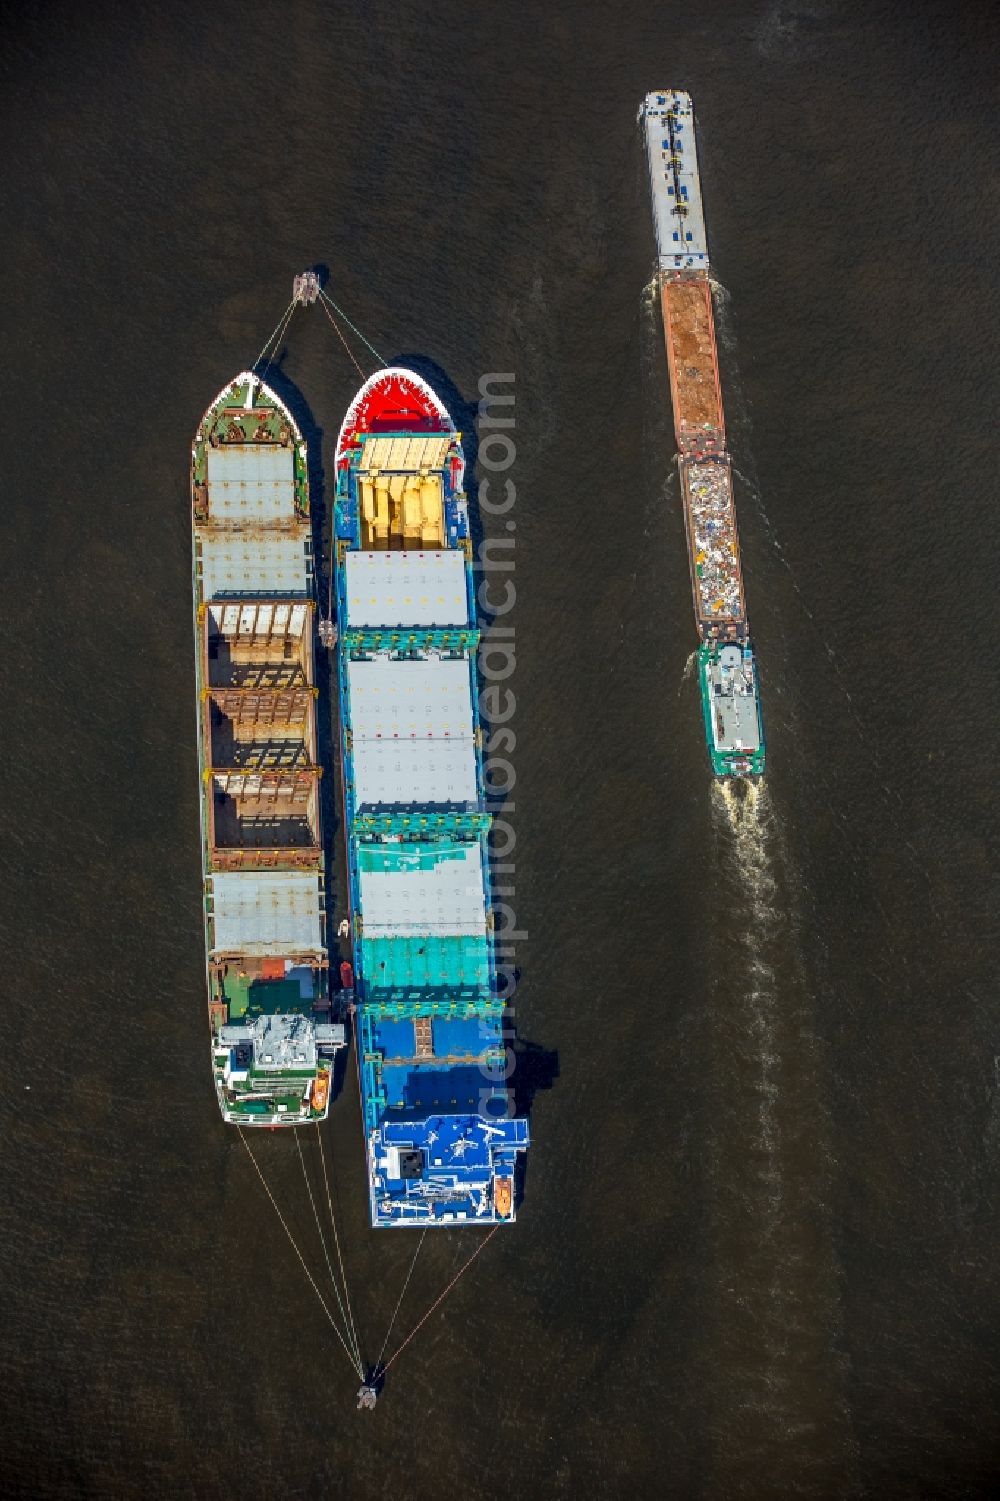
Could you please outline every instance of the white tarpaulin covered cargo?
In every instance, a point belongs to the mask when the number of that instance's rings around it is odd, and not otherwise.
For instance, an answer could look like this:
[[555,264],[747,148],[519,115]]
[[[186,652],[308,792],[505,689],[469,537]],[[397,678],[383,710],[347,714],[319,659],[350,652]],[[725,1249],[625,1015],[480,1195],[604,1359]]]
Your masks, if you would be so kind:
[[387,657],[348,661],[348,686],[350,701],[350,726],[354,740],[408,738],[470,738],[473,732],[470,664],[465,658],[445,659],[393,660]]
[[353,762],[355,801],[359,811],[400,806],[447,804],[466,808],[477,803],[476,766],[472,736],[464,739],[433,740],[405,739],[355,741]]
[[258,525],[295,519],[294,490],[294,457],[292,448],[270,444],[234,444],[217,448],[207,447],[207,474],[210,517],[212,521]]
[[485,933],[485,898],[480,844],[396,845],[362,845],[358,851],[359,878],[365,938],[419,935],[449,936],[478,935]]
[[469,615],[464,554],[457,550],[349,551],[345,559],[346,576],[347,628],[461,626],[469,624]]
[[306,594],[310,587],[305,538],[301,535],[261,530],[254,534],[224,530],[219,532],[204,531],[200,535],[202,582],[202,595],[205,601],[222,594]]
[[294,956],[324,952],[322,937],[320,880],[317,872],[240,871],[216,873],[210,878],[214,926],[213,955],[230,954]]

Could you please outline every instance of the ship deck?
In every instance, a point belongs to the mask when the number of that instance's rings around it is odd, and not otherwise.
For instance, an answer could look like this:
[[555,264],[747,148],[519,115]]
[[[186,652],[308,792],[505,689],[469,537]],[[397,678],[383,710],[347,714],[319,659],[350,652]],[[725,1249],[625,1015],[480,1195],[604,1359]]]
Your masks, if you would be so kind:
[[661,296],[666,338],[675,428],[681,452],[705,452],[724,447],[724,421],[711,300],[711,291],[707,279],[662,279]]
[[697,161],[693,106],[690,95],[682,91],[647,94],[641,109],[659,266],[663,271],[708,270],[709,259]]
[[230,1022],[253,1016],[269,1014],[288,1014],[299,1011],[311,1012],[317,996],[317,973],[307,965],[291,966],[280,979],[267,970],[267,961],[244,958],[239,965],[228,966],[220,984],[227,1002]]
[[244,371],[216,400],[201,421],[192,451],[193,550],[198,668],[206,941],[213,1075],[222,1118],[257,1126],[289,1125],[325,1117],[329,1106],[329,1069],[344,1032],[330,1022],[313,651],[314,606],[306,447],[289,413],[257,378]]
[[206,685],[203,713],[203,736],[211,777],[210,835],[216,851],[319,850],[319,810],[311,604],[244,598],[238,603],[209,605],[203,613],[200,632],[202,680]]
[[512,1220],[515,1157],[527,1146],[527,1122],[510,1118],[503,1039],[503,1002],[496,997],[495,968],[475,655],[478,642],[465,496],[457,489],[465,464],[449,418],[428,387],[410,372],[391,370],[372,378],[350,407],[338,447],[337,533],[339,554],[337,586],[342,750],[362,1102],[368,1151],[371,1222],[376,1226]]
[[696,616],[703,636],[730,635],[738,638],[745,634],[746,628],[742,578],[730,465],[726,456],[699,463],[682,460],[680,465]]

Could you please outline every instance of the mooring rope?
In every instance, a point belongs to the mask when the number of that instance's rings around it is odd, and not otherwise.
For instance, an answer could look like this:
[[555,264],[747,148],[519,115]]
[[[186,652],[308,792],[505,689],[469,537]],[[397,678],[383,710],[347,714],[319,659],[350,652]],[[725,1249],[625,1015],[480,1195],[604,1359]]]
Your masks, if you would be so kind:
[[326,316],[336,332],[363,382],[367,379],[364,371],[347,342],[338,324],[330,312],[324,301],[321,305]]
[[319,1121],[316,1127],[330,1219],[344,1292],[348,1320],[355,1350],[358,1355],[359,1365],[363,1365],[360,1353],[360,1344],[355,1326],[349,1297],[348,1286],[334,1213],[332,1197],[327,1170],[326,1158]]
[[326,1240],[307,1171],[298,1131],[293,1132],[295,1138],[302,1172],[327,1268],[344,1326],[344,1330],[353,1347],[355,1357],[358,1367],[362,1367],[361,1355],[355,1340],[351,1338],[350,1325],[341,1296],[340,1291],[329,1255]]
[[262,369],[266,370],[278,353],[288,331],[297,303],[293,301],[293,303],[289,309],[271,348],[264,361]]
[[351,321],[344,312],[321,287],[319,294],[322,300],[331,307],[364,344],[381,366],[386,367],[387,362],[369,342],[361,332]]
[[483,1250],[501,1227],[498,1223],[489,1233],[446,1287],[381,1370],[383,1376],[426,1322]]
[[245,1136],[242,1127],[238,1126],[238,1133],[264,1189],[306,1276],[332,1328],[360,1379],[364,1380],[364,1372],[347,1345],[314,1279],[311,1274],[288,1226],[285,1221]]
[[421,1235],[391,1319],[386,1334],[375,1368],[376,1372],[381,1368],[382,1359],[390,1337],[397,1315],[410,1280],[428,1228],[425,1226]]
[[265,354],[275,341],[278,336],[282,337],[296,305],[296,299],[293,297],[262,349],[250,369],[255,370],[264,358]]

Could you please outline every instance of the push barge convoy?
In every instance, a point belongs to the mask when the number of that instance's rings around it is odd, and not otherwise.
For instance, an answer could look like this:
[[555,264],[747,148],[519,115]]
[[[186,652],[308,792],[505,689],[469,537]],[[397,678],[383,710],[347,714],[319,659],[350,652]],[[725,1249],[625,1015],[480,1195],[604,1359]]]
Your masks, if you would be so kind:
[[678,90],[647,94],[639,113],[644,129],[657,250],[659,283],[696,622],[699,634],[698,670],[708,747],[715,774],[722,776],[760,775],[764,772],[765,748],[756,665],[748,627],[715,335],[708,249],[696,154],[693,106],[689,95]]

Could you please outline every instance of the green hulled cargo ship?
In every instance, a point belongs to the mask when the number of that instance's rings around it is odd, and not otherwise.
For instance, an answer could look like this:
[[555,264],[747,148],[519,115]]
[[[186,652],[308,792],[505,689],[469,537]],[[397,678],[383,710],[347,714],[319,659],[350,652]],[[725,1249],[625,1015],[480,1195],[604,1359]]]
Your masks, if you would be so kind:
[[229,1123],[274,1127],[322,1119],[328,1112],[334,1054],[344,1043],[344,1028],[332,1016],[325,924],[324,860],[321,834],[313,640],[315,613],[307,448],[288,407],[254,375],[244,371],[215,398],[199,424],[192,449],[193,573],[205,930],[212,1068],[220,1109]]

